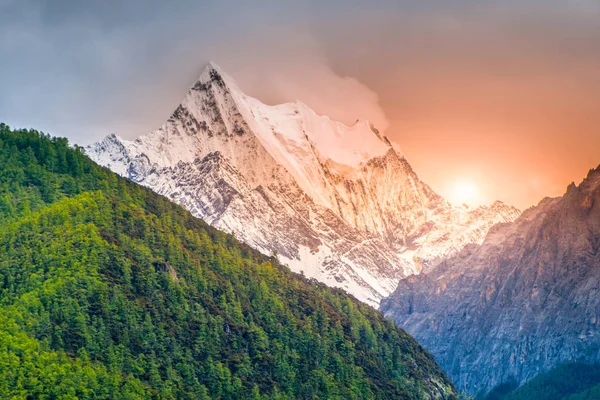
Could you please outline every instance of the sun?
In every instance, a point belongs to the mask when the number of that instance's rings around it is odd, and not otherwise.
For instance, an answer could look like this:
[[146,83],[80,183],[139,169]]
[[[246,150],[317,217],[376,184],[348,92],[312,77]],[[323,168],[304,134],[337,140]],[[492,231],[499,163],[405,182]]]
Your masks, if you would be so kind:
[[476,185],[472,181],[464,179],[466,180],[458,180],[454,182],[451,188],[451,198],[449,199],[453,204],[458,205],[475,205],[479,203],[480,199],[480,193]]

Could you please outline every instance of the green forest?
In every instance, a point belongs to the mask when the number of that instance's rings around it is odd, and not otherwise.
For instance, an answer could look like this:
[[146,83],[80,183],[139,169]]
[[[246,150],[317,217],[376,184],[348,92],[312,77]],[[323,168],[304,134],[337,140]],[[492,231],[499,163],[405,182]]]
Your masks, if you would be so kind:
[[265,256],[238,242],[233,236],[218,231],[162,197],[91,162],[81,148],[33,130],[13,130],[0,123],[0,399],[419,399],[441,392],[443,398],[456,398],[453,386],[428,353],[408,335],[372,309],[343,292],[293,273],[274,258]]
[[513,391],[514,385],[509,384],[501,386],[487,396],[485,400],[529,400],[533,399],[554,400],[600,400],[600,365],[596,364],[592,365],[580,364],[565,364],[539,375],[519,388]]

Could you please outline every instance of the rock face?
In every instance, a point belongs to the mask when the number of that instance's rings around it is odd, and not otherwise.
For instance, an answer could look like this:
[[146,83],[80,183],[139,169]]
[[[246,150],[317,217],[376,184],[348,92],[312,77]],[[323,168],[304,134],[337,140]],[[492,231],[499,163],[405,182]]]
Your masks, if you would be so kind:
[[361,300],[374,305],[394,290],[400,278],[422,271],[440,257],[454,253],[468,243],[479,243],[494,223],[515,220],[520,211],[500,202],[474,209],[453,207],[419,179],[404,156],[367,121],[358,121],[351,127],[319,115],[300,102],[269,106],[242,93],[233,80],[210,63],[179,107],[160,129],[128,142],[113,134],[87,148],[88,155],[97,162],[173,200],[216,227],[235,234],[239,239],[268,254],[274,252],[296,272],[302,272],[331,286],[343,288]]
[[500,224],[490,230],[482,245],[468,245],[455,256],[443,261],[432,272],[403,279],[391,297],[382,301],[381,310],[431,351],[459,389],[471,394],[488,391],[496,385],[514,379],[520,384],[540,373],[565,362],[579,361],[600,362],[600,166],[578,186],[571,184],[562,198],[546,198],[536,206],[525,211],[514,223]]

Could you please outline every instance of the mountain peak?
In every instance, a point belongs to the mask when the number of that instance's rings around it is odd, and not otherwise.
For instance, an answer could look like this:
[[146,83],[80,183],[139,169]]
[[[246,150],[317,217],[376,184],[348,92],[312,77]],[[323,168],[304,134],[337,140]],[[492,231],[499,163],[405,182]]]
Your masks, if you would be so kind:
[[585,187],[589,191],[594,191],[599,189],[600,187],[600,164],[598,167],[594,169],[590,169],[585,179],[581,182],[580,187]]
[[593,168],[589,170],[587,177],[589,178],[596,174],[600,175],[600,165],[599,165],[595,168]]
[[[334,120],[328,116],[319,114],[301,100],[297,99],[292,103],[286,103],[275,106],[269,106],[256,99],[245,95],[234,79],[228,75],[215,62],[210,61],[205,67],[193,89],[205,89],[214,84],[221,88],[228,90],[237,106],[239,112],[251,119],[260,114],[259,124],[267,123],[266,132],[266,142],[271,142],[274,131],[280,138],[287,137],[295,145],[305,137],[310,139],[317,147],[320,153],[338,163],[356,168],[360,167],[371,158],[384,155],[393,146],[369,120],[356,118],[356,122],[350,125]],[[289,125],[290,115],[297,116],[296,120],[299,124],[294,129]],[[261,139],[265,139],[264,135],[260,135]]]
[[[89,153],[94,160],[182,204],[194,214],[221,228],[237,234],[240,239],[268,254],[274,252],[295,271],[299,270],[330,285],[344,288],[362,300],[374,305],[394,289],[400,277],[419,271],[424,263],[448,252],[456,252],[464,243],[480,242],[490,225],[508,220],[502,211],[486,209],[469,211],[466,217],[451,207],[418,178],[405,158],[396,151],[388,139],[364,118],[350,125],[319,114],[301,101],[270,106],[244,93],[216,63],[210,62],[181,103],[162,127],[122,146],[101,144],[91,146]],[[419,249],[408,249],[406,238],[418,236],[430,244],[421,243]],[[218,152],[224,161],[216,166],[205,157]],[[465,218],[472,220],[474,228],[462,222]]]
[[123,143],[123,138],[120,137],[120,136],[113,132],[113,133],[110,134],[104,139],[108,140],[121,143],[122,141]]
[[202,73],[201,76],[205,74],[210,74],[211,70],[212,71],[222,72],[222,69],[213,61],[209,61],[204,68]]
[[200,75],[198,79],[198,82],[205,84],[210,82],[214,82],[224,84],[227,86],[237,86],[234,80],[225,73],[221,67],[217,65],[214,61],[209,61]]

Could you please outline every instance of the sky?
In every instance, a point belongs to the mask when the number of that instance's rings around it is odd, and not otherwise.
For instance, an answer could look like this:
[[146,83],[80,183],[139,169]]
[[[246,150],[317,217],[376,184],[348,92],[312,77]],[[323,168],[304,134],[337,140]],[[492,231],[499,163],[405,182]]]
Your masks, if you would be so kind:
[[213,60],[238,82],[243,91],[269,104],[299,99],[318,112],[350,124],[359,118],[369,119],[397,145],[423,180],[452,201],[485,204],[498,199],[525,209],[547,196],[560,196],[571,181],[580,182],[590,168],[600,165],[600,2],[596,0],[518,0],[310,1],[176,1],[133,0],[92,2],[66,1],[0,0],[0,120],[14,127],[32,127],[85,146],[113,132],[130,139],[160,127],[176,107],[208,61]]

